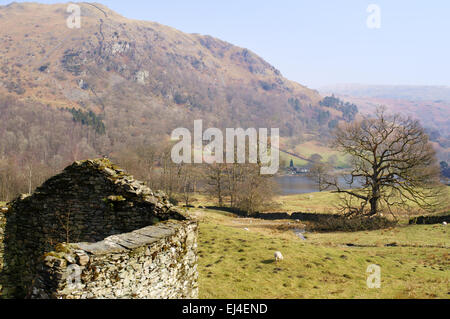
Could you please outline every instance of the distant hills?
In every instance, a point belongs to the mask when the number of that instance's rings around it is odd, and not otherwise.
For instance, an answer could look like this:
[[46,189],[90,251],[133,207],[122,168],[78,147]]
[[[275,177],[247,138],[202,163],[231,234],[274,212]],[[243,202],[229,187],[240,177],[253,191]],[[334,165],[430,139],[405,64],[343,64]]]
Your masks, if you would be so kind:
[[349,84],[336,84],[338,85],[324,86],[319,89],[320,92],[326,94],[333,93],[355,97],[367,97],[381,99],[394,99],[414,101],[450,102],[450,86],[423,86],[377,85]]
[[450,87],[446,86],[398,86],[376,85],[347,84],[324,87],[319,90],[323,95],[334,94],[342,100],[358,105],[360,113],[372,114],[377,106],[384,105],[390,112],[400,113],[420,120],[422,124],[427,130],[433,141],[441,159],[448,161],[450,160]]

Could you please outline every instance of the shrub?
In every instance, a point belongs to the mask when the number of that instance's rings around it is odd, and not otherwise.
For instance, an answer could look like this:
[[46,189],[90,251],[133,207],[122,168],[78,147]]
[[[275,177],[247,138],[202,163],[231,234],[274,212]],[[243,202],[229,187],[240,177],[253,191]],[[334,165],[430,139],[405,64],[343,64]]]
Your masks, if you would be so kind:
[[311,231],[324,232],[351,232],[366,231],[390,228],[396,226],[397,222],[386,218],[377,216],[373,217],[358,217],[348,218],[341,216],[332,217],[328,216],[320,217],[315,221],[311,223],[309,227]]
[[176,198],[174,196],[170,196],[169,199],[169,201],[172,205],[177,206],[178,206],[178,205],[180,201]]
[[440,224],[444,222],[450,222],[450,214],[446,212],[446,214],[439,215],[423,216],[417,217],[410,220],[409,223],[411,225],[415,225],[436,224]]

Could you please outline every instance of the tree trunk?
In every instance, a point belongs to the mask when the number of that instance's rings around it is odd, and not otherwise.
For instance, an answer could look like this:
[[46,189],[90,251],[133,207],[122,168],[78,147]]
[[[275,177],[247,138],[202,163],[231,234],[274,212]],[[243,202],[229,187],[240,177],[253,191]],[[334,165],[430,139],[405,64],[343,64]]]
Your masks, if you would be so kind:
[[222,195],[221,186],[219,183],[218,190],[218,195],[219,207],[223,207],[223,200]]
[[377,214],[378,212],[378,198],[375,197],[370,199],[370,207],[371,205],[370,215],[373,216]]
[[372,190],[372,198],[370,198],[370,204],[371,208],[370,213],[371,216],[377,215],[378,211],[378,204],[380,197],[379,187],[377,186],[375,186]]

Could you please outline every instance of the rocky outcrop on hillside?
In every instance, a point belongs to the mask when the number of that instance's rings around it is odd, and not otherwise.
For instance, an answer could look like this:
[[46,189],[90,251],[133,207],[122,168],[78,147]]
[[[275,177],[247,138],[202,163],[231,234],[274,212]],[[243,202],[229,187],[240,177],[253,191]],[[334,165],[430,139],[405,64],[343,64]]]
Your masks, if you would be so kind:
[[[143,124],[147,127],[159,127],[163,121],[167,132],[191,122],[197,116],[211,125],[229,127],[279,127],[285,136],[303,132],[308,129],[328,128],[326,124],[342,115],[319,105],[321,97],[317,92],[284,78],[278,70],[251,51],[212,37],[185,33],[157,23],[129,20],[99,4],[81,3],[81,29],[69,29],[66,24],[68,16],[66,4],[47,5],[31,3],[21,4],[15,3],[0,7],[0,92],[7,92],[28,100],[40,101],[58,107],[74,107],[106,114],[105,119],[111,129],[116,112],[126,109],[133,125]],[[323,121],[323,113],[328,111],[327,119]],[[16,23],[17,19],[22,21],[20,29]],[[295,106],[288,101],[296,101]],[[161,119],[162,111],[166,116]]]

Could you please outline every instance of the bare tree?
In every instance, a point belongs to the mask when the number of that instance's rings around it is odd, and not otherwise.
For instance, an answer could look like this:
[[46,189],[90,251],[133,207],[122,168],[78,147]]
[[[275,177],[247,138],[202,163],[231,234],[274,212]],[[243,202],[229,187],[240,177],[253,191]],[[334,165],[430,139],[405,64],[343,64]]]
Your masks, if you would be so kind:
[[324,190],[327,186],[327,180],[329,179],[331,168],[328,164],[322,163],[320,162],[316,162],[311,166],[310,171],[310,175],[319,188],[320,191]]
[[243,169],[241,165],[234,163],[229,165],[228,166],[226,172],[227,181],[226,186],[227,184],[227,190],[230,200],[230,207],[235,207],[237,198],[238,196],[238,186],[241,181],[242,181],[243,175]]
[[[72,212],[70,208],[67,211],[63,212],[56,212],[55,215],[59,223],[59,225],[62,229],[63,233],[61,234],[64,236],[65,240],[66,243],[70,243],[72,232],[72,227],[71,222],[72,224],[71,216],[72,218]],[[60,228],[59,231],[61,230]]]
[[200,174],[199,168],[192,164],[180,164],[178,172],[178,179],[179,191],[186,206],[188,208],[192,199],[192,195],[196,192],[197,188],[198,179]]
[[[424,209],[435,207],[438,193],[436,186],[439,182],[439,170],[434,150],[427,135],[418,121],[398,115],[387,115],[385,108],[379,108],[373,118],[364,117],[360,120],[350,124],[344,124],[338,127],[333,145],[341,151],[350,155],[352,169],[350,177],[346,179],[345,186],[335,177],[326,181],[326,188],[348,196],[344,202],[348,214],[368,214],[372,216],[378,214],[382,206],[392,212],[391,208],[395,206],[404,206],[413,203]],[[348,189],[357,185],[359,189]]]
[[207,185],[206,189],[207,193],[217,199],[219,207],[224,207],[224,197],[226,196],[227,184],[227,173],[226,175],[227,168],[226,164],[219,164],[214,164],[208,165],[206,173]]
[[245,164],[241,166],[241,175],[236,187],[236,191],[235,208],[247,212],[248,215],[252,215],[260,211],[270,205],[275,194],[276,186],[272,176],[268,175],[261,175],[260,170],[260,165],[254,164]]
[[161,153],[159,161],[160,162],[161,170],[159,186],[171,199],[175,193],[179,190],[178,180],[179,174],[179,168],[177,164],[173,163],[171,156],[171,152],[170,145],[167,145]]

